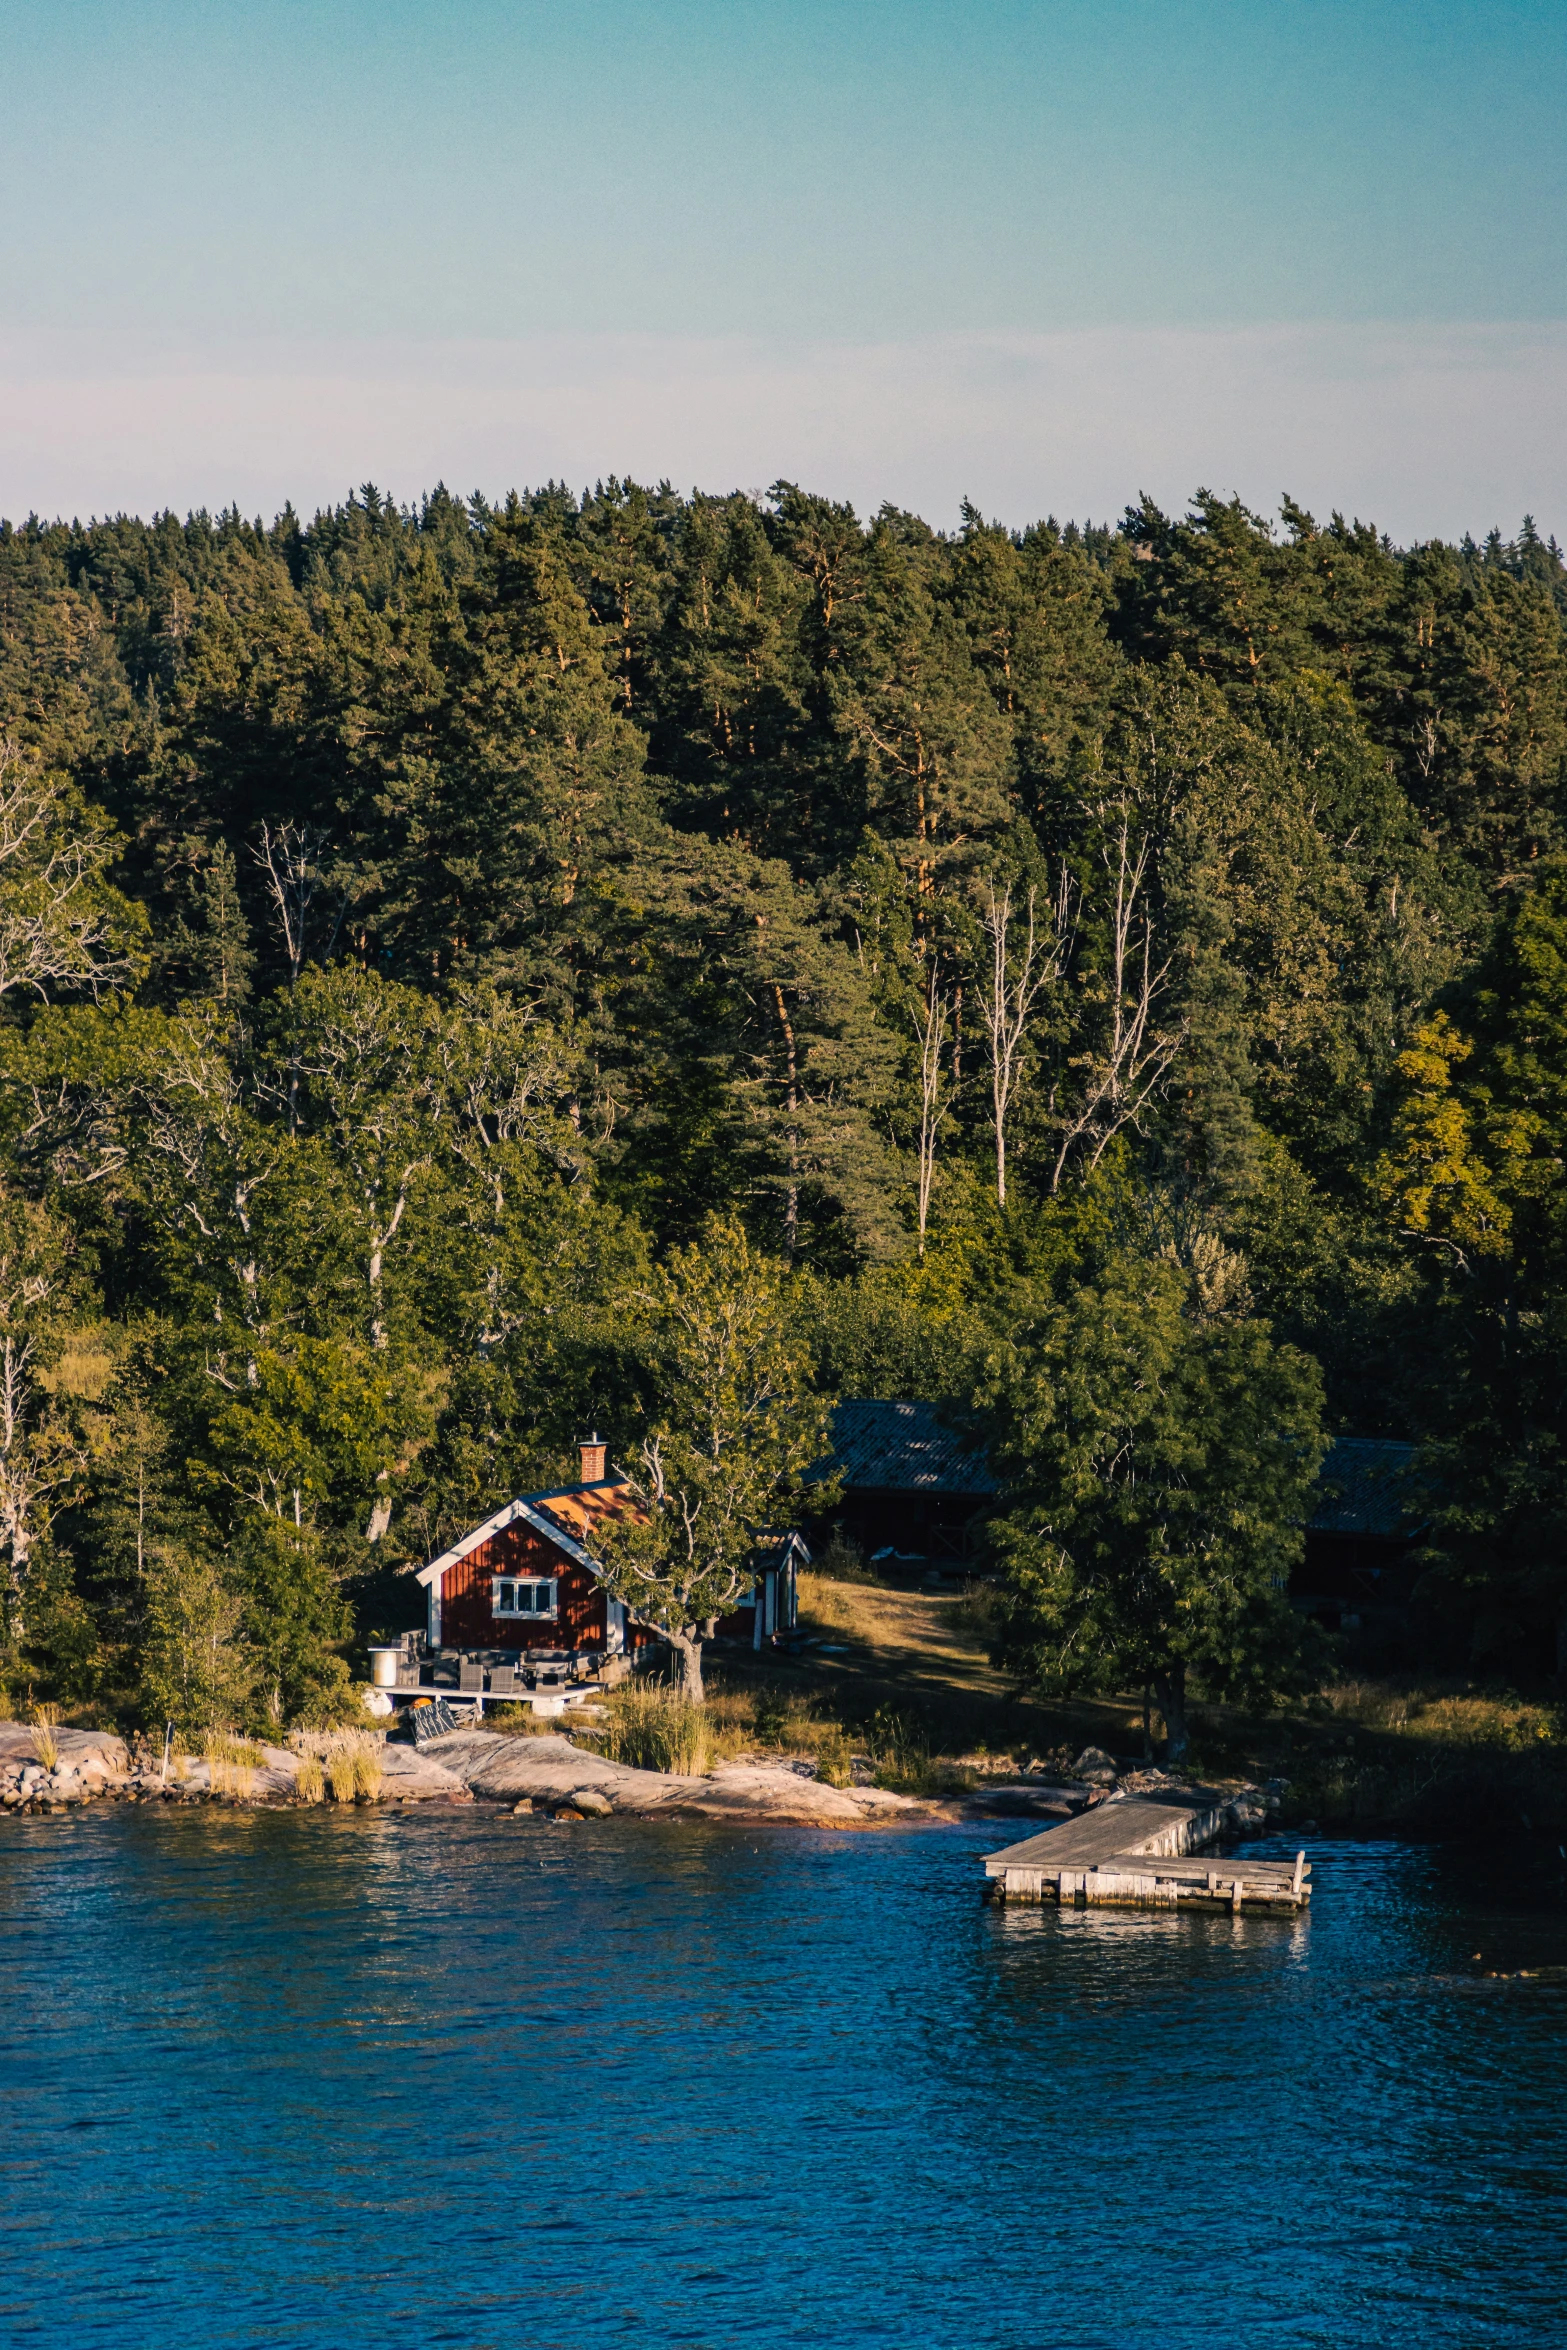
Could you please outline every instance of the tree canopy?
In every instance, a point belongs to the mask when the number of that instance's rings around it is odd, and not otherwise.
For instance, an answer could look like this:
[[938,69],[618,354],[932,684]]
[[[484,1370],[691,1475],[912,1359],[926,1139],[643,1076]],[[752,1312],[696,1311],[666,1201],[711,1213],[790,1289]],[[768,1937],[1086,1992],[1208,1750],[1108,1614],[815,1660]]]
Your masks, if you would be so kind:
[[[793,483],[722,497],[614,480],[399,507],[370,485],[327,513],[0,524],[0,1664],[12,1692],[278,1724],[340,1705],[351,1643],[406,1603],[390,1566],[432,1553],[515,1491],[568,1474],[573,1439],[596,1421],[664,1514],[681,1493],[699,1525],[670,1638],[721,1612],[740,1537],[799,1471],[798,1448],[837,1391],[941,1397],[976,1411],[1011,1478],[995,1538],[1011,1579],[1010,1658],[1037,1679],[1091,1647],[1094,1673],[1239,1687],[1294,1671],[1277,1595],[1322,1430],[1421,1442],[1440,1490],[1429,1560],[1453,1654],[1527,1663],[1567,1628],[1559,1336],[1567,1321],[1560,1171],[1567,1156],[1567,568],[1538,531],[1398,549],[1367,523],[1196,495],[1187,513],[1008,530],[968,508],[950,533],[890,507],[866,519]],[[679,1355],[751,1297],[770,1369],[754,1392]],[[749,1429],[715,1484],[697,1455],[731,1421]]]

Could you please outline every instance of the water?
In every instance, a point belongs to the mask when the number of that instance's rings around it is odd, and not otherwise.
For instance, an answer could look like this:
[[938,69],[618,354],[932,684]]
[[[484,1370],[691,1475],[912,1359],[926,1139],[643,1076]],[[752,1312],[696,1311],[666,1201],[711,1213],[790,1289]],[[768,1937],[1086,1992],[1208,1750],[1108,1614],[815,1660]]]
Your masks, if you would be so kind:
[[1567,1960],[1562,1863],[1389,1844],[1317,1845],[1310,1922],[983,1908],[976,1862],[996,1828],[858,1836],[609,1822],[566,1827],[487,1814],[129,1812],[10,1822],[0,1829],[0,2343],[340,2350],[402,2342],[516,2350],[625,2345],[895,2346],[895,2350],[1182,2350],[1203,2343],[1437,2350],[1567,2343],[1567,1989],[1480,1982],[1474,1962],[1515,1968]]

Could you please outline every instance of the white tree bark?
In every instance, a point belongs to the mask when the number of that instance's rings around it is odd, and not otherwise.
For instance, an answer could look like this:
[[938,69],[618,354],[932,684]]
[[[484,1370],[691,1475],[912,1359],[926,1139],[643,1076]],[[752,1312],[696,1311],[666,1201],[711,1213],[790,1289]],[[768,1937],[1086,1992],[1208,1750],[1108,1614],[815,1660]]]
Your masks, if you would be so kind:
[[53,988],[84,989],[96,995],[133,977],[133,958],[113,946],[111,911],[99,889],[109,856],[108,842],[92,835],[69,837],[69,792],[64,780],[43,772],[8,738],[0,738],[0,997],[22,990],[45,998]]
[[997,895],[993,881],[987,880],[982,923],[992,949],[988,981],[980,982],[979,997],[989,1045],[998,1206],[1006,1205],[1007,1156],[1006,1125],[1021,1073],[1023,1048],[1034,1007],[1042,992],[1059,981],[1070,946],[1070,880],[1062,865],[1054,921],[1048,940],[1040,938],[1036,922],[1036,889],[1029,888],[1026,904],[1026,929],[1020,950],[1014,947],[1012,937],[1013,911],[1010,883]]
[[1050,1189],[1058,1190],[1074,1147],[1081,1147],[1087,1169],[1095,1168],[1113,1137],[1128,1125],[1136,1125],[1168,1073],[1187,1031],[1184,1020],[1168,1027],[1157,1024],[1154,1012],[1170,986],[1171,959],[1155,964],[1155,929],[1151,898],[1152,841],[1146,831],[1135,835],[1131,802],[1123,800],[1098,814],[1112,822],[1100,855],[1109,879],[1110,961],[1104,984],[1100,1038],[1073,1061],[1081,1077],[1077,1100],[1059,1116],[1060,1138]]

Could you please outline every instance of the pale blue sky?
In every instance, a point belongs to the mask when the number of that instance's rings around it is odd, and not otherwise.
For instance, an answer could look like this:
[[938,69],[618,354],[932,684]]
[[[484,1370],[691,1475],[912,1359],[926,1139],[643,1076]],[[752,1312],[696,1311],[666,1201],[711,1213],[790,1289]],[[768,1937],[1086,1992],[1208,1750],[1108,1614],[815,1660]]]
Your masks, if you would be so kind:
[[[250,499],[303,459],[313,403],[324,467],[338,465],[359,404],[368,472],[377,435],[364,375],[410,417],[395,459],[432,480],[458,451],[515,479],[582,465],[580,397],[538,408],[539,352],[575,337],[580,378],[599,337],[652,337],[681,347],[700,386],[700,345],[782,353],[753,414],[787,413],[787,355],[830,345],[840,386],[853,351],[941,345],[1121,332],[1119,383],[1134,403],[1149,330],[1200,337],[1166,430],[1175,469],[1237,445],[1204,424],[1202,334],[1298,327],[1381,336],[1366,398],[1384,397],[1388,329],[1418,378],[1424,333],[1457,327],[1540,328],[1567,319],[1567,1],[1355,0],[616,0],[559,6],[514,0],[0,0],[5,135],[0,144],[0,509],[101,500],[109,457],[122,464],[123,502],[223,496],[212,462]],[[1532,504],[1556,510],[1561,345],[1526,336],[1498,414]],[[506,352],[529,422],[483,442],[456,351],[479,341]],[[703,446],[762,481],[783,468],[727,408],[710,438],[674,431],[667,470],[700,474]],[[164,373],[166,427],[112,390],[127,368]],[[1101,489],[1077,456],[1038,493],[1080,512]],[[947,475],[912,456],[884,495],[950,499]],[[1490,448],[1473,491],[1510,495],[1512,456]],[[874,449],[873,421],[841,387],[850,446]],[[1118,430],[1130,473],[1136,439],[1106,411],[1103,479],[1112,477]],[[293,413],[269,457],[263,379]],[[1040,442],[1037,385],[1019,392],[1018,440]],[[620,438],[641,447],[657,396],[640,412],[630,388]],[[62,385],[87,401],[75,456],[57,396]],[[451,378],[446,403],[407,404],[432,367]],[[218,376],[233,387],[234,443],[225,454]],[[1026,376],[996,356],[987,398]],[[942,430],[960,459],[962,418],[947,405]],[[897,402],[883,364],[864,397]],[[1147,380],[1148,425],[1173,388]],[[629,450],[606,445],[592,471],[624,465]],[[1030,500],[1028,467],[997,494]],[[1396,504],[1401,462],[1392,448],[1383,466]],[[1287,433],[1267,496],[1289,476]],[[876,502],[860,455],[854,494]]]

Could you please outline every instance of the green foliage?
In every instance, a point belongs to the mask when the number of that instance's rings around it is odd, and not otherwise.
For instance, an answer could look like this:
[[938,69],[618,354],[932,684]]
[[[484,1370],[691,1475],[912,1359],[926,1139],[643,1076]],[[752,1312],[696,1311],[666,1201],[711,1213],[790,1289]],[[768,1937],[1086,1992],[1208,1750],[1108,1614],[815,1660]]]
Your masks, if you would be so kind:
[[1007,1578],[1007,1610],[999,1655],[1023,1681],[1049,1689],[1107,1689],[1154,1682],[1176,1754],[1184,1743],[1184,1685],[1190,1670],[1219,1696],[1265,1693],[1288,1682],[1301,1657],[1301,1625],[1286,1601],[1287,1576],[1299,1557],[1308,1495],[1323,1454],[1320,1378],[1312,1361],[1275,1341],[1265,1323],[1206,1308],[1201,1255],[1189,1269],[1167,1255],[1119,1258],[1100,1278],[1039,1317],[996,1364],[991,1393],[1003,1433],[998,1456],[1009,1472],[1008,1505],[993,1534]]
[[[1455,1641],[1526,1661],[1559,1622],[1567,1433],[1552,1368],[1564,1323],[1566,568],[1537,532],[1398,551],[1368,525],[1284,505],[1277,523],[1203,490],[1179,518],[1142,502],[1118,529],[1002,529],[969,508],[951,536],[891,508],[869,520],[793,484],[714,497],[612,479],[593,490],[395,506],[371,485],[322,515],[0,526],[0,1504],[5,1686],[204,1722],[327,1719],[342,1703],[354,1605],[385,1614],[395,1566],[435,1550],[513,1493],[565,1477],[583,1424],[605,1424],[648,1499],[643,1596],[678,1645],[741,1591],[746,1529],[782,1511],[835,1392],[990,1400],[1036,1533],[1072,1490],[1074,1557],[1168,1556],[1204,1675],[1276,1672],[1269,1608],[1224,1600],[1240,1532],[1220,1538],[1216,1428],[1238,1429],[1234,1505],[1271,1576],[1287,1567],[1239,1398],[1247,1380],[1294,1426],[1296,1349],[1320,1361],[1334,1426],[1420,1435],[1439,1474],[1431,1579]],[[1106,1426],[1160,1466],[1095,1527],[1062,1418],[1020,1398],[1065,1331],[1074,1427]],[[1017,1653],[1039,1671],[1082,1591],[1051,1582],[1037,1555]],[[1135,1671],[1131,1633],[1087,1611],[1096,1674]],[[1145,1337],[1100,1360],[1129,1283]]]
[[801,1496],[802,1474],[823,1454],[827,1409],[809,1385],[809,1359],[789,1327],[780,1267],[755,1252],[739,1224],[713,1220],[696,1245],[670,1253],[644,1298],[645,1427],[637,1455],[627,1467],[627,1504],[600,1532],[607,1586],[640,1621],[659,1630],[680,1656],[686,1695],[701,1700],[701,1646],[705,1627],[746,1598],[754,1578],[750,1562],[758,1531],[774,1524]]
[[169,1547],[149,1556],[145,1576],[145,1617],[140,1652],[140,1699],[143,1718],[152,1725],[170,1720],[180,1732],[191,1736],[250,1713],[256,1696],[257,1663],[244,1636],[244,1602],[228,1576],[212,1561]]

